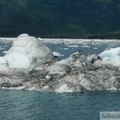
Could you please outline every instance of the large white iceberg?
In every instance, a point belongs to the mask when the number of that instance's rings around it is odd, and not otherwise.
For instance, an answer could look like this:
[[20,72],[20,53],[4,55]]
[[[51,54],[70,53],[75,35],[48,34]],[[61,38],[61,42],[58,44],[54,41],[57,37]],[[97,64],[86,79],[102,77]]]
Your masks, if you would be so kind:
[[27,34],[22,34],[20,35],[19,35],[13,43],[13,45],[9,50],[4,57],[5,58],[7,62],[9,67],[12,68],[20,68],[25,69],[29,71],[33,70],[36,66],[40,66],[43,63],[52,58],[53,58],[53,54],[51,50],[37,39],[36,37],[30,36]]

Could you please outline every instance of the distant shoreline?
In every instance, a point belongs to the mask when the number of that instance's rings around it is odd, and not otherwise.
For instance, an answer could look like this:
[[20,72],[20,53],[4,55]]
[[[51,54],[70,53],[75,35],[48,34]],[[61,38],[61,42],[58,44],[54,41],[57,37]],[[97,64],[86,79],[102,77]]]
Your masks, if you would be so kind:
[[[72,40],[88,40],[89,41],[89,40],[95,40],[95,41],[98,40],[99,41],[100,40],[101,41],[101,40],[110,40],[110,41],[120,40],[120,39],[113,39],[113,38],[112,39],[107,39],[106,37],[105,39],[101,39],[101,38],[41,38],[41,37],[38,37],[39,40],[44,41],[47,40],[49,42],[52,40],[52,41],[57,41],[58,40],[60,43],[62,39],[63,41],[68,41],[68,40],[71,40],[72,41]],[[16,39],[16,37],[0,37],[0,40],[14,41]],[[59,40],[60,40],[60,41]]]
[[[118,39],[119,41],[120,37],[120,34],[113,34],[99,35],[62,35],[64,34],[60,35],[62,34],[56,35],[37,35],[28,33],[29,35],[38,37],[39,38],[45,38],[50,39],[48,38],[55,39]],[[1,37],[2,39],[4,38],[7,39],[5,38],[9,39],[13,38],[14,39],[18,36],[16,35],[0,35],[0,39]]]

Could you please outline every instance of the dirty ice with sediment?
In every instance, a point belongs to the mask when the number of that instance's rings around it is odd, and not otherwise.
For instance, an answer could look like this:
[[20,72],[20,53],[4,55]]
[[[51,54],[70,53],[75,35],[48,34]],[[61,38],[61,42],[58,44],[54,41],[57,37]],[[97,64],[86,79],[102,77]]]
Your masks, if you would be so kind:
[[57,39],[37,38],[33,36],[29,36],[28,34],[22,34],[15,38],[0,38],[1,42],[0,51],[1,51],[0,64],[0,73],[2,77],[0,77],[0,88],[17,88],[30,90],[49,91],[53,91],[62,93],[65,92],[81,92],[99,90],[120,90],[120,82],[119,84],[120,72],[120,42],[117,40],[111,40],[89,39]]

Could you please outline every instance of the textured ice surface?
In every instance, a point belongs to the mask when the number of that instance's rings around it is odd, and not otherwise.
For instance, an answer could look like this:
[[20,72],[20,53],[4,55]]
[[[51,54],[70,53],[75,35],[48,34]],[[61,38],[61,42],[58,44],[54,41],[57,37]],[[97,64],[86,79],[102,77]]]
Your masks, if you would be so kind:
[[120,66],[120,47],[116,47],[118,48],[112,48],[108,50],[106,50],[99,54],[99,55],[103,60],[107,62],[107,61],[113,65],[118,66]]
[[63,55],[59,52],[53,52],[53,55],[58,57],[65,56]]
[[38,65],[39,65],[49,59],[53,57],[53,53],[51,51],[47,46],[43,44],[36,38],[32,36],[30,36],[26,34],[21,34],[23,35],[18,36],[14,41],[12,46],[8,51],[5,56],[4,56],[7,62],[9,67],[12,68],[22,68],[27,70],[30,71],[36,67]]
[[[42,38],[38,40],[44,43],[52,49],[52,51],[56,51],[55,54],[60,54],[65,55],[63,60],[59,61],[55,61],[51,64],[48,62],[41,67],[38,66],[36,69],[37,72],[32,72],[28,74],[18,73],[16,75],[14,70],[10,73],[8,72],[1,75],[0,84],[3,87],[24,87],[25,89],[34,90],[43,90],[51,91],[51,90],[59,92],[78,92],[86,90],[120,90],[120,86],[119,82],[120,74],[118,67],[108,64],[104,64],[104,62],[96,55],[92,53],[94,53],[98,54],[107,49],[114,47],[119,47],[120,45],[120,41],[116,40],[95,40],[71,39],[42,39]],[[31,58],[35,58],[31,55],[38,55],[38,49],[34,52],[33,53],[29,55],[31,52],[31,47],[36,48],[37,46],[32,43],[31,41],[29,45],[27,40],[26,40],[22,42],[18,41],[13,41],[13,44],[14,48],[8,51],[7,55],[13,56],[12,58],[18,59],[16,60],[7,60],[9,61],[17,64],[18,66],[19,58],[21,62],[22,57],[25,63],[26,64],[22,64],[24,68],[24,65],[28,65],[27,67],[25,66],[25,68],[29,68],[28,66],[32,65],[29,70],[32,70],[34,67],[34,63]],[[111,58],[107,57],[105,59],[118,65],[120,58],[114,54]],[[9,45],[8,43],[12,44],[11,43],[11,40],[7,40],[5,39],[0,41],[5,45],[7,45],[7,49]],[[1,64],[4,64],[5,62],[3,58],[1,58]],[[3,46],[1,50],[6,51],[6,50],[5,46],[1,45],[2,46]],[[81,50],[85,51],[81,55]],[[22,35],[24,36],[18,36],[20,37],[24,37],[27,35]],[[26,49],[23,49],[23,45],[24,47]],[[88,54],[86,56],[86,53],[90,53]],[[89,54],[93,54],[93,55],[89,55]],[[11,63],[9,64],[13,66]],[[15,50],[16,52],[13,51]]]
[[120,56],[120,47],[116,47],[118,48],[112,48],[108,50],[106,50],[99,54],[100,57],[102,58],[107,57],[111,57],[112,55],[116,55]]

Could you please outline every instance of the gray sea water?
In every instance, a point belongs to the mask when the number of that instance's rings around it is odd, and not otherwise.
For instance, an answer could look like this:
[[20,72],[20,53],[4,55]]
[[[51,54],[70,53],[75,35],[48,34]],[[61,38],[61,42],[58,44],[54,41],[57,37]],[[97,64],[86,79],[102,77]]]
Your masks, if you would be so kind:
[[79,93],[59,94],[51,92],[39,92],[33,91],[13,90],[0,90],[0,120],[99,120],[99,115],[100,111],[120,111],[120,92],[95,92]]
[[[99,120],[100,112],[101,111],[120,111],[120,91],[114,92],[100,91],[81,93],[62,93],[60,94],[52,92],[46,92],[32,91],[22,90],[4,89],[0,89],[0,120]],[[102,41],[98,40],[99,41],[93,40],[83,40],[80,42],[76,40],[71,41],[69,40],[64,41],[63,39],[61,43],[59,39],[57,43],[53,40],[43,40],[43,42],[47,45],[54,51],[59,52],[64,55],[60,59],[68,57],[71,53],[75,52],[81,49],[82,50],[87,53],[91,54],[95,53],[98,54],[104,50],[113,47],[119,47],[120,45],[120,41],[116,40],[111,41],[107,40]],[[11,41],[7,41],[1,40],[0,43],[0,54],[3,55],[5,54],[4,51],[8,50],[11,45]]]

